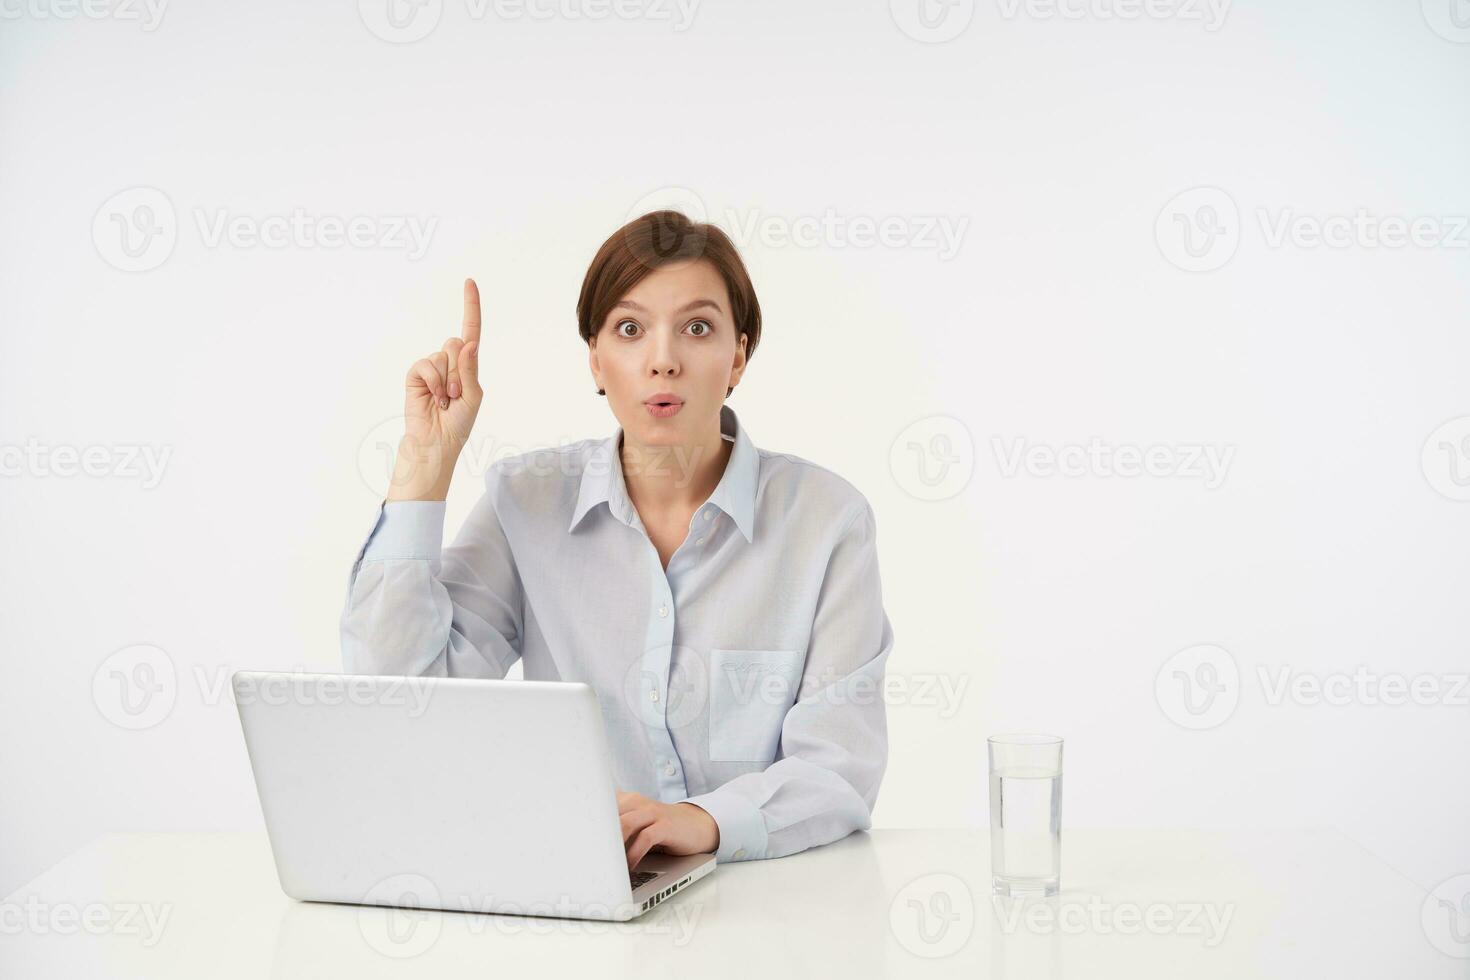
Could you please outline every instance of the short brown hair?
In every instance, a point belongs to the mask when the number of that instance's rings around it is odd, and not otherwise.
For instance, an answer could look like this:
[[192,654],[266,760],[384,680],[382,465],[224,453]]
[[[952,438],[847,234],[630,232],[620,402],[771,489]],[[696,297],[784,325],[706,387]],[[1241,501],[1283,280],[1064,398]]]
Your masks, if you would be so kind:
[[753,354],[761,333],[761,313],[755,291],[743,262],[729,237],[715,225],[694,222],[680,211],[659,210],[635,218],[608,238],[597,252],[585,276],[577,306],[580,336],[589,344],[616,303],[656,268],[685,260],[706,259],[714,265],[726,285],[737,335],[747,337],[745,352],[747,359]]

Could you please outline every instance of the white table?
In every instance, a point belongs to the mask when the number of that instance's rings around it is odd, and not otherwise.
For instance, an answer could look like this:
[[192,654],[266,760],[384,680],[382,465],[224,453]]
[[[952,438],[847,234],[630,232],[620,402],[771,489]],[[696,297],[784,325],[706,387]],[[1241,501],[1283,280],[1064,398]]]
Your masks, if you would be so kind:
[[1427,893],[1337,832],[1063,832],[1063,895],[1025,906],[990,900],[987,834],[973,831],[879,830],[783,859],[729,864],[641,919],[621,924],[295,903],[280,892],[264,834],[137,834],[104,836],[6,898],[0,924],[0,976],[19,978],[247,978],[568,977],[668,976],[676,969],[695,977],[1140,977],[1429,978],[1470,976],[1470,962],[1437,949],[1421,921]]

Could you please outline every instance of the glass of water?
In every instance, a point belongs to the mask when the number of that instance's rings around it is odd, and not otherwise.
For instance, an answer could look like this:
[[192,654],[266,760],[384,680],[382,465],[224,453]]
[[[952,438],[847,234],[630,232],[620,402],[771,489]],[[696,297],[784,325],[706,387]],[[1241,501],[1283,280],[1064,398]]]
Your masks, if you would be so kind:
[[1044,897],[1058,894],[1060,879],[1060,824],[1063,739],[1056,736],[1036,734],[993,735],[988,739],[992,880],[994,894],[1015,897]]

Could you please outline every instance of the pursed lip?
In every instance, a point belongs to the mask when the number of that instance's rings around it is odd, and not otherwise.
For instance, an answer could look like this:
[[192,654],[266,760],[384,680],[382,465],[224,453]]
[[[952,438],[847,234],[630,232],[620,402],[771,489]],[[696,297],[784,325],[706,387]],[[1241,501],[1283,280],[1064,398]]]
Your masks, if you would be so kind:
[[671,404],[682,405],[685,400],[681,397],[672,393],[659,393],[645,399],[644,403],[648,405]]

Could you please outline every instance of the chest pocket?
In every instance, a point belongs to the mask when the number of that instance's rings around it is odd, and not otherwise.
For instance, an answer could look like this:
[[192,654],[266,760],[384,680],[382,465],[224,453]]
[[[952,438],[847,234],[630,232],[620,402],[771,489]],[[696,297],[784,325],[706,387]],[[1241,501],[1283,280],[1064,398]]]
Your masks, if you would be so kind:
[[804,658],[800,651],[712,649],[709,679],[709,760],[719,762],[768,763],[774,759],[787,709],[796,701]]

